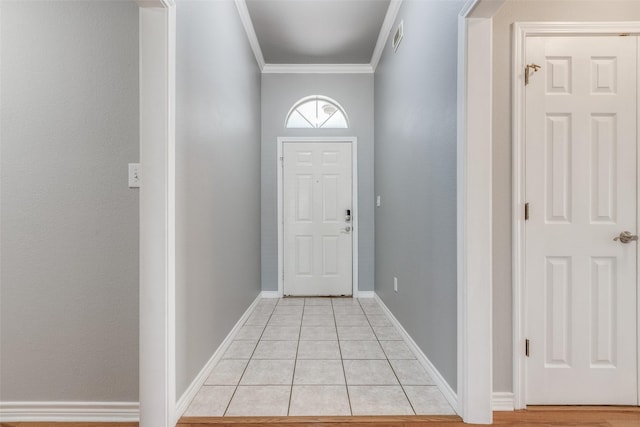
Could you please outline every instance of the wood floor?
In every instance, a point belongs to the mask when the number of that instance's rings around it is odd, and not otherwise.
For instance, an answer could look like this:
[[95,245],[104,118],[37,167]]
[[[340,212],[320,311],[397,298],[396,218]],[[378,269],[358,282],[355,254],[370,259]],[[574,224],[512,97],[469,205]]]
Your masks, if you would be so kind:
[[276,427],[391,427],[413,427],[426,426],[430,427],[464,425],[459,417],[455,416],[351,416],[329,417],[325,416],[319,417],[290,417],[233,417],[207,418],[183,417],[178,424],[178,427],[255,427],[263,426]]
[[[177,427],[309,427],[463,427],[472,425],[463,423],[459,417],[451,416],[413,416],[379,417],[303,417],[245,418],[235,417],[207,418],[183,417],[179,422]],[[494,412],[494,425],[501,426],[534,427],[640,427],[640,408],[634,407],[530,407],[527,411],[503,412]],[[0,427],[137,427],[138,423],[13,423],[1,422]]]
[[138,422],[115,422],[111,423],[91,422],[72,423],[58,422],[0,422],[0,427],[138,427]]
[[[269,418],[191,418],[183,417],[177,427],[236,427],[256,427],[260,426],[279,427],[457,427],[473,426],[471,424],[464,424],[460,418],[455,416],[400,416],[396,417],[291,417]],[[504,412],[494,412],[494,425],[501,426],[536,427],[566,427],[570,426],[591,427],[640,427],[640,408],[636,407],[531,407],[527,411]]]

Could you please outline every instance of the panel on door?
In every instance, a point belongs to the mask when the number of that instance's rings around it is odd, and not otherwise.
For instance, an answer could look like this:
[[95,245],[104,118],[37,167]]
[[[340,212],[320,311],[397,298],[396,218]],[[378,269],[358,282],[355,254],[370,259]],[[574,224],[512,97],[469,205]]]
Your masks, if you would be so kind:
[[352,221],[348,215],[352,208],[352,159],[351,144],[347,142],[284,142],[283,147],[283,169],[284,251],[284,295],[309,296],[352,295]]
[[613,239],[624,230],[637,234],[637,134],[636,62],[637,42],[636,37],[529,37],[527,41],[527,64],[541,65],[540,71],[531,74],[526,91],[526,197],[529,204],[529,219],[526,223],[525,306],[526,331],[530,344],[527,362],[527,404],[637,404],[636,241],[625,244]]

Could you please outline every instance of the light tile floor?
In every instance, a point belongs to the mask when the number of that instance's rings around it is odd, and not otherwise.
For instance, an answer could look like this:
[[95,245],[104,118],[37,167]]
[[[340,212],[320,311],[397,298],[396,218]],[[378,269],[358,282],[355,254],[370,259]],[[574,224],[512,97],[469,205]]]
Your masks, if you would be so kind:
[[243,326],[186,411],[184,416],[287,416],[358,415],[454,415],[455,413],[384,312],[374,299],[326,298],[288,298],[284,299],[262,299]]

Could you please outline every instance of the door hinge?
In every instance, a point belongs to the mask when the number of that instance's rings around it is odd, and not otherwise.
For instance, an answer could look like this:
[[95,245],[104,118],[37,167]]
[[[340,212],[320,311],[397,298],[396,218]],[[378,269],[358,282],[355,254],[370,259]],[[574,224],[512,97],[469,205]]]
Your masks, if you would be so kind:
[[541,67],[541,66],[531,63],[533,64],[527,64],[525,68],[525,86],[529,84],[529,80],[531,72],[532,69],[534,73],[538,71]]
[[525,342],[525,356],[528,357],[530,356],[530,343],[529,339],[526,339]]
[[529,220],[529,202],[525,203],[524,212],[525,221]]
[[280,157],[281,165],[283,168],[284,166],[284,157],[282,156]]

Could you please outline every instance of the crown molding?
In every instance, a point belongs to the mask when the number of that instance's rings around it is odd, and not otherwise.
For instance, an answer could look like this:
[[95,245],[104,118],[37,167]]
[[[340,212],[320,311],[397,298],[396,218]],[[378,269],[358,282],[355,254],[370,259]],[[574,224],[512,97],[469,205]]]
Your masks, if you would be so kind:
[[385,46],[398,14],[403,0],[391,0],[385,18],[381,27],[377,42],[372,56],[370,65],[372,69],[372,72],[374,72],[384,51]]
[[[402,0],[391,0],[385,16],[371,60],[370,64],[266,64],[245,0],[235,0],[236,7],[258,65],[262,73],[269,74],[369,74],[374,73],[383,51],[390,32],[398,14]],[[139,2],[169,2],[173,3],[176,0],[136,0]]]
[[465,5],[459,15],[466,18],[479,18],[488,19],[493,17],[506,1],[507,0],[473,0],[468,2]]
[[465,18],[470,16],[472,12],[481,0],[467,0],[467,1],[463,6],[463,7],[459,13],[459,17]]
[[250,44],[260,70],[263,71],[265,66],[265,62],[263,54],[256,34],[254,28],[245,0],[235,0],[235,3]]
[[372,74],[374,71],[370,64],[266,64],[261,71],[266,74]]

